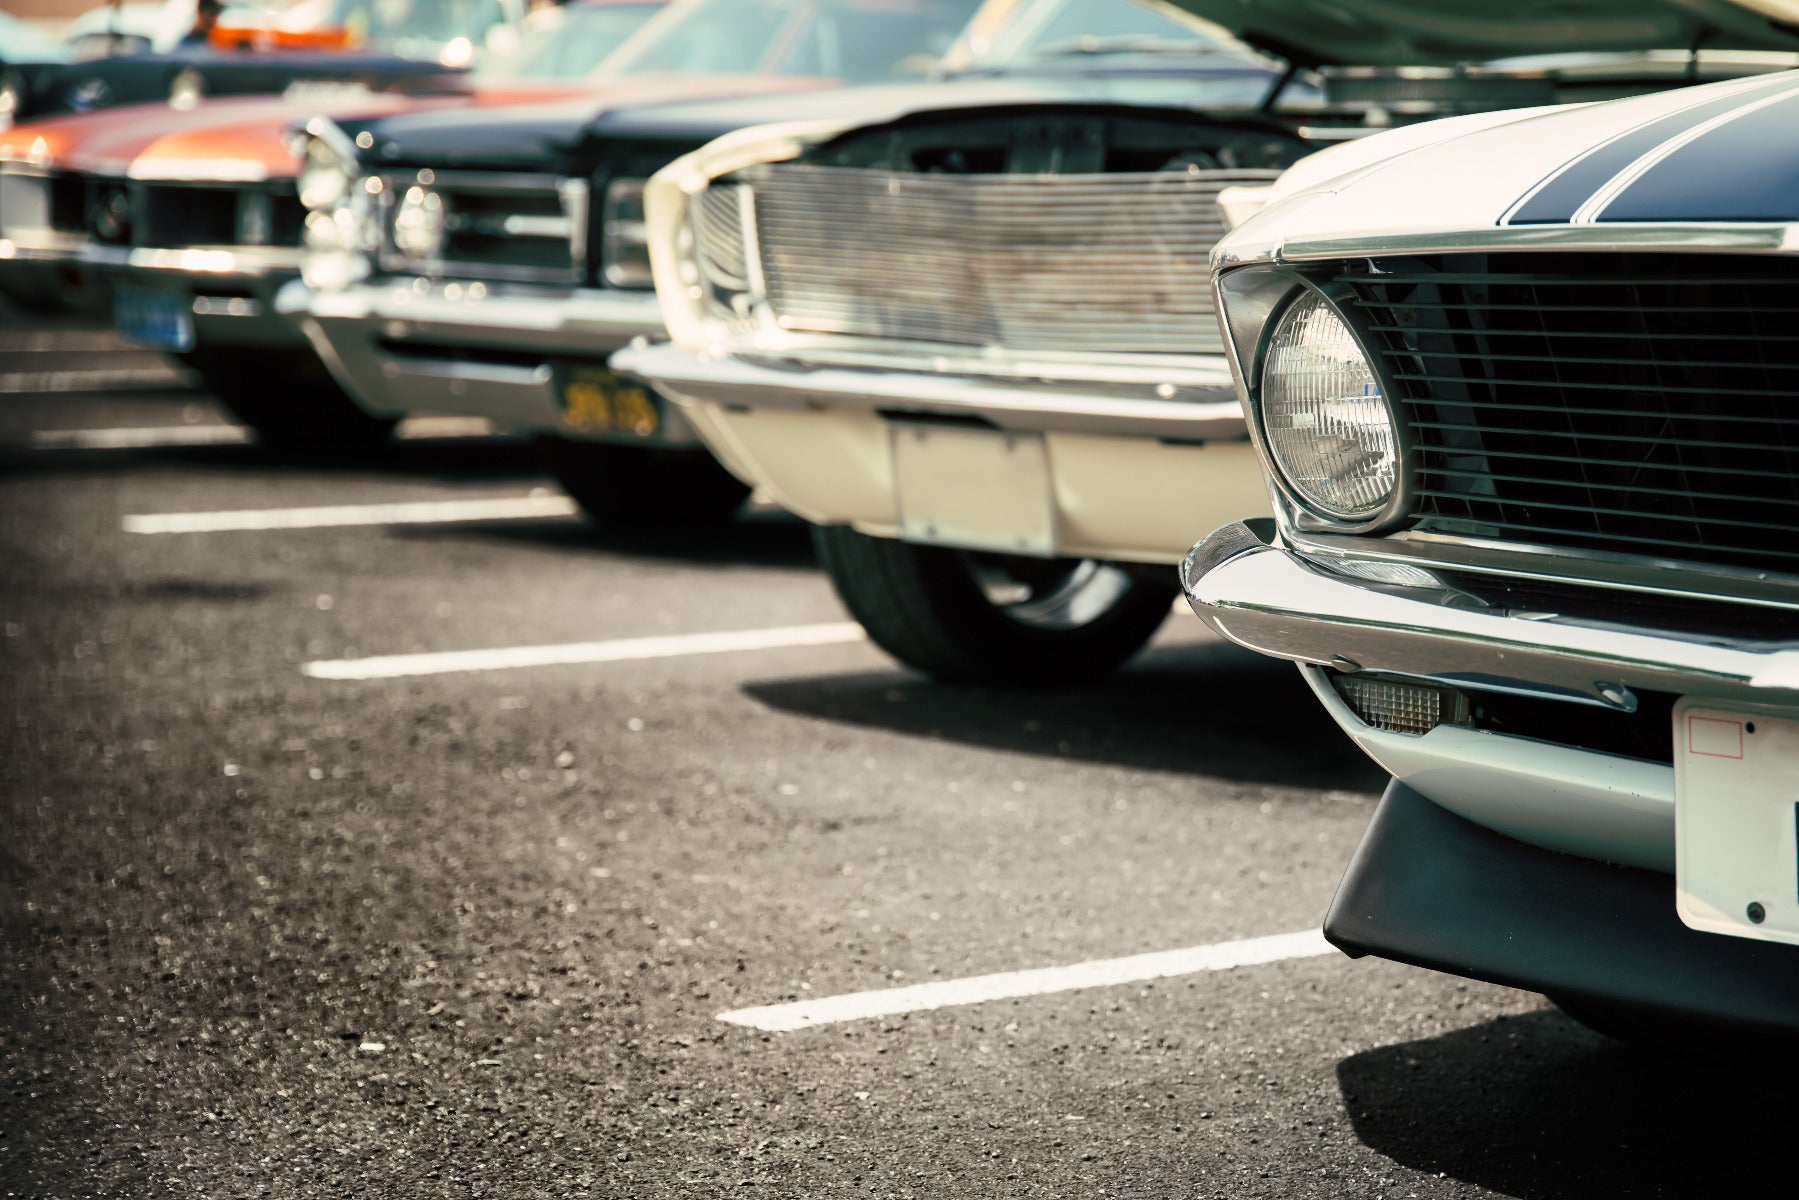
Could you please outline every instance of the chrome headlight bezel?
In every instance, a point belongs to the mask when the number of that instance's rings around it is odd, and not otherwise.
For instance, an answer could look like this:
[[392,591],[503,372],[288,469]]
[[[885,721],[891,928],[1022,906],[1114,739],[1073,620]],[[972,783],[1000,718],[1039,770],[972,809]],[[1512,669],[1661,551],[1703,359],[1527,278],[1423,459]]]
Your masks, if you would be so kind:
[[[1407,521],[1414,500],[1414,443],[1409,426],[1397,408],[1392,381],[1366,329],[1357,320],[1345,290],[1286,268],[1245,268],[1218,279],[1218,297],[1246,405],[1249,429],[1273,487],[1290,507],[1291,518],[1302,529],[1323,533],[1374,534],[1389,532]],[[1351,513],[1336,509],[1291,478],[1269,434],[1263,402],[1269,355],[1274,337],[1296,306],[1305,301],[1320,302],[1348,333],[1379,390],[1394,451],[1393,483],[1381,506]]]
[[381,180],[362,177],[354,143],[333,121],[315,117],[296,133],[294,148],[303,161],[294,183],[306,215],[302,238],[301,275],[305,285],[319,291],[341,290],[364,280],[371,274],[377,239],[377,200]]
[[607,183],[602,200],[600,261],[603,281],[610,287],[634,290],[653,290],[654,284],[645,201],[648,179],[633,177],[615,177]]
[[308,122],[298,137],[297,151],[302,161],[295,180],[300,202],[310,212],[332,211],[344,203],[353,195],[358,175],[358,163],[354,145],[339,127],[330,121],[315,119]]

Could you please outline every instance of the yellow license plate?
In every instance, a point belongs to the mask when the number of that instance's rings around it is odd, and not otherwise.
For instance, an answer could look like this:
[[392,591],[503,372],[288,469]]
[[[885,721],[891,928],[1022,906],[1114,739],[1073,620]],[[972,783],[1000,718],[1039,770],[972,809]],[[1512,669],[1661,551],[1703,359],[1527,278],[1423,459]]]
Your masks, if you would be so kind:
[[563,422],[569,429],[584,432],[620,432],[642,437],[652,436],[659,431],[661,422],[656,400],[646,388],[625,381],[607,369],[582,367],[570,370],[563,383]]

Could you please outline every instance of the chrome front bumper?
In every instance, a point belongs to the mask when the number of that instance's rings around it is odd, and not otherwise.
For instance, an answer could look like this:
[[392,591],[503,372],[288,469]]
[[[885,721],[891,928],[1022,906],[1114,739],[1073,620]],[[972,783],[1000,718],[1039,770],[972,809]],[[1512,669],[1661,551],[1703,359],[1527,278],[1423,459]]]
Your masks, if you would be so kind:
[[681,403],[736,408],[802,410],[832,407],[868,412],[899,409],[911,414],[978,417],[1000,429],[1017,432],[1054,432],[1145,437],[1185,441],[1233,440],[1245,437],[1244,420],[1225,359],[1217,359],[1216,370],[1190,380],[1180,395],[1200,398],[1160,398],[1153,384],[1121,385],[1063,377],[993,376],[940,372],[916,361],[907,368],[858,368],[697,353],[667,343],[632,348],[614,357],[613,368],[648,382]]
[[[1178,385],[1141,380],[1079,379],[1080,363],[1041,364],[1049,378],[960,370],[916,352],[900,366],[801,364],[730,356],[706,357],[668,344],[629,348],[612,359],[615,368],[646,381],[682,405],[716,456],[740,477],[764,488],[777,503],[816,524],[847,524],[866,534],[969,549],[1015,548],[1020,553],[1174,565],[1189,548],[1194,526],[1268,510],[1267,492],[1225,366],[1177,375]],[[958,454],[953,445],[973,446],[985,431],[1009,452],[1016,440],[1041,444],[1029,457],[1043,465],[1011,474],[1006,463]]]
[[278,310],[295,320],[340,383],[370,412],[390,417],[421,411],[486,417],[506,430],[551,432],[673,447],[699,446],[698,439],[676,409],[666,412],[660,433],[647,438],[629,434],[580,434],[565,427],[556,369],[563,364],[605,365],[615,352],[638,339],[665,336],[661,313],[653,293],[401,279],[330,292],[315,291],[296,281],[280,292]]
[[1361,747],[1402,781],[1443,806],[1495,830],[1550,849],[1669,871],[1674,865],[1673,769],[1660,764],[1448,724],[1416,737],[1366,726],[1337,695],[1323,669],[1378,672],[1422,678],[1471,689],[1518,693],[1633,712],[1638,688],[1717,701],[1799,705],[1799,644],[1738,642],[1495,608],[1451,587],[1377,582],[1328,572],[1277,544],[1266,525],[1237,524],[1218,530],[1196,546],[1182,565],[1182,582],[1194,611],[1225,637],[1247,648],[1298,664],[1335,719]]

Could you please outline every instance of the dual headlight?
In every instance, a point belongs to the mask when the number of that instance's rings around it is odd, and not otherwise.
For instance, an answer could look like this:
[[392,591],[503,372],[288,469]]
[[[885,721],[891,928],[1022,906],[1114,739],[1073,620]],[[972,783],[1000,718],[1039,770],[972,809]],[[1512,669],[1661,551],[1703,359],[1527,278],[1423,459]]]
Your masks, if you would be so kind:
[[1220,281],[1226,321],[1251,384],[1252,414],[1267,457],[1289,497],[1323,525],[1347,531],[1374,531],[1399,516],[1405,464],[1399,421],[1371,355],[1344,315],[1326,295],[1284,273],[1245,271]]
[[359,174],[354,146],[338,126],[318,119],[308,123],[299,148],[302,161],[296,182],[299,197],[306,211],[301,269],[304,283],[317,290],[340,290],[368,277],[371,256],[375,248],[374,193]]

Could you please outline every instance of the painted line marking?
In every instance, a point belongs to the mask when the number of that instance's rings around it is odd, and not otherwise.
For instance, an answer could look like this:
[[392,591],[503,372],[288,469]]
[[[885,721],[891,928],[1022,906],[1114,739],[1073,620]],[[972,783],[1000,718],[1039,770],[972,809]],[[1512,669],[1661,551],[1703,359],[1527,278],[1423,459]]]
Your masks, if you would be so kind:
[[578,512],[574,500],[542,491],[528,496],[444,501],[427,501],[230,511],[127,515],[122,522],[124,532],[139,534],[201,533],[446,523],[570,516]]
[[156,427],[34,431],[30,436],[30,446],[40,450],[107,450],[170,447],[194,447],[242,444],[250,440],[250,433],[242,427],[227,425],[196,425]]
[[[35,431],[30,436],[30,447],[40,450],[109,450],[198,447],[245,444],[255,441],[253,434],[242,426],[225,424]],[[490,437],[496,434],[495,426],[485,418],[453,416],[420,416],[406,419],[397,427],[396,436],[404,440],[452,439]]]
[[0,395],[154,389],[159,390],[192,390],[193,386],[188,377],[169,368],[19,372],[0,374]]
[[635,661],[697,655],[861,642],[867,637],[860,625],[850,622],[765,629],[646,637],[598,642],[529,646],[314,661],[302,664],[302,673],[313,678],[339,680],[369,680],[544,666]]
[[44,353],[133,354],[148,357],[156,356],[157,352],[127,343],[110,331],[88,330],[40,330],[32,332],[0,334],[0,353]]
[[730,1011],[716,1015],[720,1021],[768,1032],[789,1032],[830,1024],[1013,998],[1026,997],[1223,970],[1337,953],[1317,929],[1058,967],[1017,971]]

